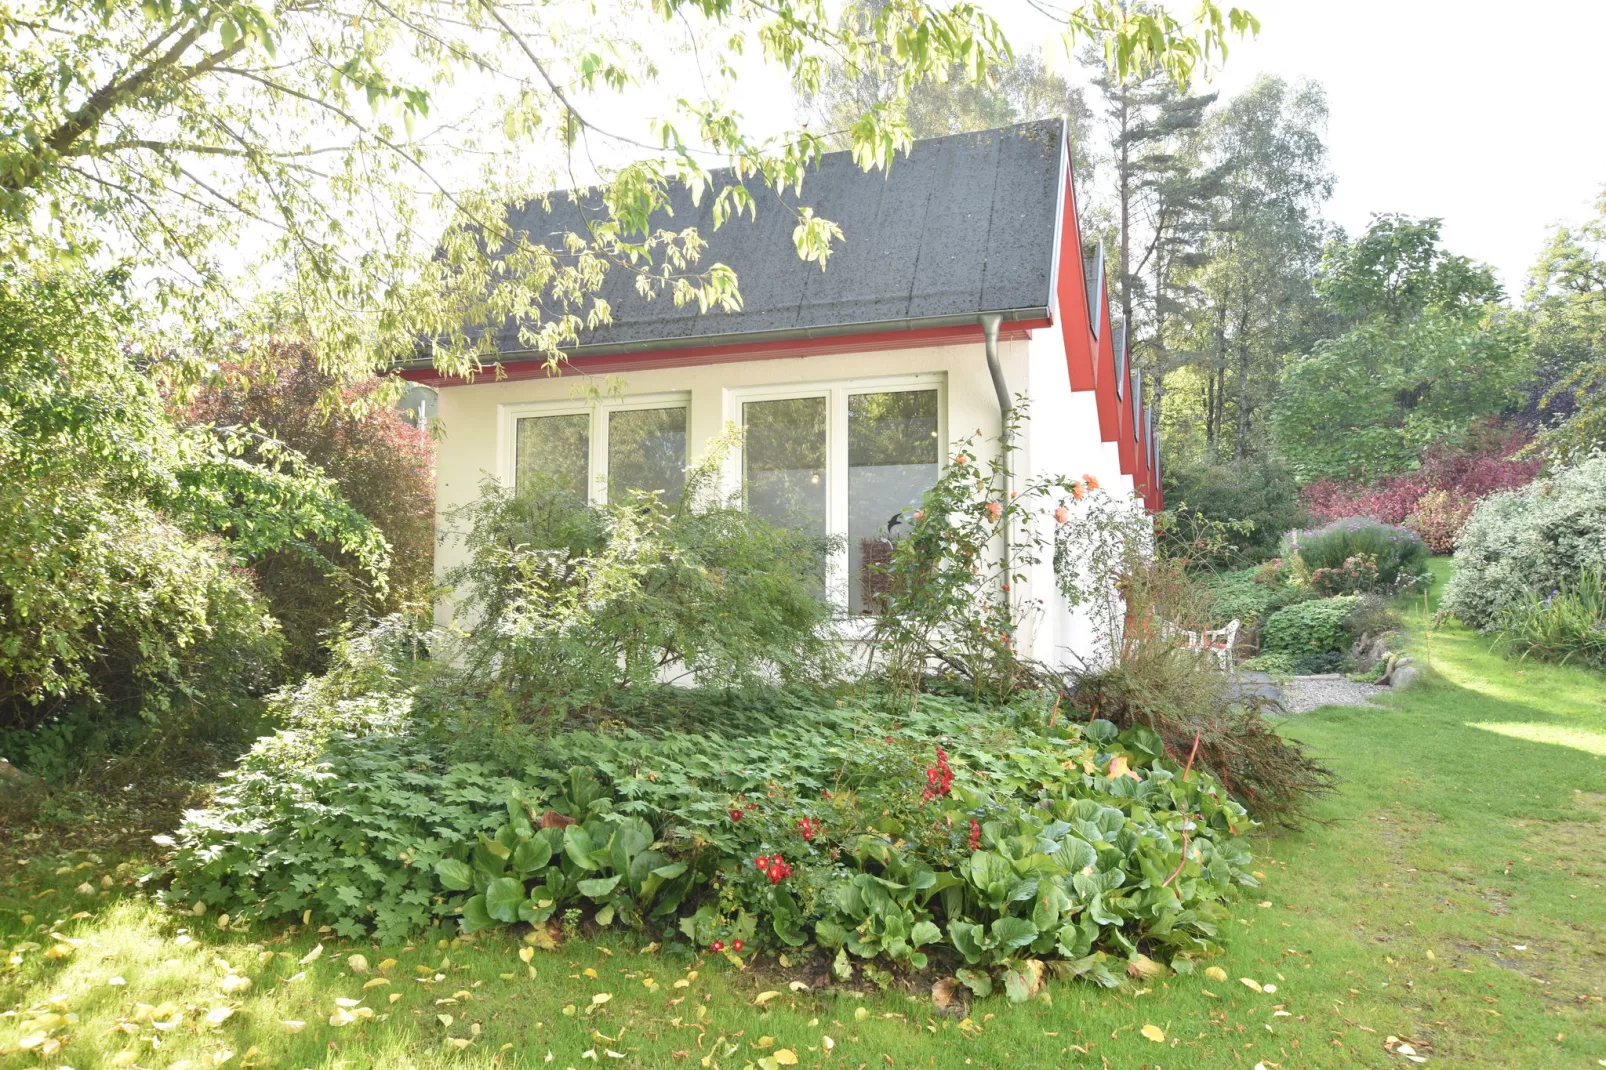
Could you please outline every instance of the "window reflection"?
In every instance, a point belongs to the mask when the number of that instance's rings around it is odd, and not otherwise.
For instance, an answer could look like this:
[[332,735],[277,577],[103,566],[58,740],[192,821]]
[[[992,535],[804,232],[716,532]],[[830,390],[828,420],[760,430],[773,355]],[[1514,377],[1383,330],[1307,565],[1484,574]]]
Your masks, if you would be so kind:
[[848,399],[848,517],[849,613],[856,614],[877,612],[887,589],[886,565],[890,562],[893,541],[908,531],[923,493],[937,480],[939,457],[938,422],[938,391],[930,390],[851,394]]

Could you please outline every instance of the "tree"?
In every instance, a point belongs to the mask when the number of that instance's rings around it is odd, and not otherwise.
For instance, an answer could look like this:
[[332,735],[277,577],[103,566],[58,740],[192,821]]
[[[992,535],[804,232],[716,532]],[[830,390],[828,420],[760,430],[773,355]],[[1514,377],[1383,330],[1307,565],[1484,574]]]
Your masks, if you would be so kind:
[[1278,448],[1300,479],[1345,478],[1372,480],[1413,468],[1425,449],[1438,441],[1459,439],[1474,421],[1512,406],[1531,369],[1526,328],[1497,303],[1502,292],[1487,267],[1442,250],[1439,221],[1379,215],[1365,234],[1352,242],[1334,241],[1325,253],[1318,291],[1350,325],[1340,334],[1320,342],[1284,370],[1274,421]]
[[1537,376],[1531,393],[1530,416],[1541,425],[1540,446],[1555,459],[1572,462],[1606,445],[1606,194],[1605,190],[1597,202],[1597,215],[1576,228],[1558,228],[1533,271],[1526,302],[1533,324]]
[[[920,83],[958,71],[979,80],[1009,51],[996,22],[968,1],[934,9],[914,0],[891,0],[866,22],[838,25],[819,3],[765,5],[741,0],[623,0],[606,14],[493,0],[400,0],[375,7],[350,0],[290,0],[272,7],[249,0],[151,0],[139,6],[102,0],[27,0],[0,11],[0,239],[10,260],[131,259],[147,268],[157,292],[202,344],[216,341],[217,323],[262,344],[288,317],[318,344],[321,362],[350,371],[386,363],[428,337],[438,366],[464,372],[495,353],[484,324],[520,320],[524,345],[553,356],[587,323],[608,315],[592,297],[607,271],[628,271],[667,300],[732,307],[739,281],[722,265],[698,263],[702,243],[694,230],[669,231],[654,220],[673,178],[706,191],[710,165],[724,163],[776,190],[799,185],[825,145],[808,131],[770,141],[750,134],[732,100],[738,54],[754,49],[803,91],[814,92],[829,61],[873,72],[897,68],[898,97],[857,117],[848,136],[862,166],[884,166],[911,141],[902,101]],[[1068,34],[1104,33],[1119,69],[1160,65],[1178,79],[1219,55],[1229,34],[1253,31],[1252,16],[1207,1],[1187,27],[1158,8],[1133,15],[1111,0],[1077,0],[1065,14]],[[600,178],[602,209],[555,250],[507,230],[508,202]],[[255,242],[285,293],[274,320],[251,321],[235,300],[225,259]],[[668,35],[684,36],[709,77],[688,94],[669,82],[651,50]],[[598,118],[599,98],[628,91],[671,102],[637,128],[615,129]],[[837,227],[772,197],[763,210],[793,212],[799,255],[825,265]],[[743,185],[714,190],[716,220],[760,208]]]
[[37,726],[70,709],[102,722],[223,724],[262,689],[281,681],[279,628],[264,606],[245,567],[271,554],[294,553],[334,568],[333,557],[348,561],[353,575],[383,593],[390,549],[376,529],[342,500],[332,481],[298,455],[256,438],[246,429],[175,425],[154,382],[162,354],[133,351],[123,343],[134,317],[125,276],[54,275],[41,281],[9,268],[0,273],[0,509],[0,728]]
[[1243,458],[1267,448],[1267,431],[1258,417],[1275,398],[1280,373],[1288,354],[1309,346],[1320,314],[1312,282],[1320,259],[1324,232],[1319,210],[1333,189],[1323,137],[1327,114],[1325,98],[1319,86],[1290,86],[1277,78],[1263,77],[1209,118],[1203,137],[1208,215],[1187,287],[1192,299],[1188,318],[1179,323],[1181,348],[1192,353],[1202,397],[1206,452],[1212,457]]
[[[1064,117],[1070,127],[1072,159],[1079,187],[1091,183],[1093,162],[1085,137],[1092,116],[1082,91],[1048,69],[1036,55],[1012,54],[999,60],[984,78],[972,81],[959,67],[947,72],[941,80],[926,80],[903,94],[902,107],[911,137],[922,138],[996,128],[1023,121]],[[834,63],[825,68],[817,89],[800,100],[800,115],[809,128],[818,130],[834,147],[851,148],[851,129],[859,116],[898,104],[902,66],[892,64],[878,71],[846,63]],[[849,7],[842,16],[846,23],[864,22],[885,6],[886,0],[872,0]]]

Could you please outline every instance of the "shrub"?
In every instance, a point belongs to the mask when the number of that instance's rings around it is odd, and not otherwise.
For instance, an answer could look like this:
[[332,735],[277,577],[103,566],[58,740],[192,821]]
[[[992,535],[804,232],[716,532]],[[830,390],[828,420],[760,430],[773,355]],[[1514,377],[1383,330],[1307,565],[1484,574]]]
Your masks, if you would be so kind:
[[451,514],[468,551],[467,561],[444,578],[462,594],[463,617],[478,625],[466,652],[468,669],[520,716],[560,717],[571,709],[624,703],[630,694],[650,692],[668,674],[691,674],[702,686],[750,688],[773,682],[816,681],[834,675],[838,653],[825,628],[833,613],[820,584],[830,540],[778,526],[716,494],[720,461],[716,455],[688,473],[684,493],[672,503],[646,492],[609,507],[588,507],[556,493],[517,497],[491,481],[478,501]]
[[75,737],[128,745],[158,729],[172,737],[255,721],[253,698],[280,678],[280,635],[243,566],[274,550],[316,554],[318,545],[337,547],[382,586],[389,548],[371,525],[342,501],[332,483],[291,450],[247,456],[239,434],[175,426],[153,381],[163,360],[124,347],[136,324],[119,277],[52,276],[43,280],[0,272],[0,538],[0,725],[31,731],[46,725],[79,724]]
[[1423,539],[1433,554],[1446,555],[1453,553],[1456,541],[1475,504],[1469,498],[1453,498],[1447,490],[1437,489],[1424,494],[1416,503],[1412,512],[1404,519],[1404,526]]
[[1416,470],[1369,484],[1351,481],[1321,480],[1305,487],[1301,496],[1303,506],[1319,523],[1362,515],[1389,524],[1412,526],[1406,522],[1421,510],[1426,496],[1442,492],[1443,496],[1429,505],[1430,513],[1444,515],[1423,519],[1422,524],[1436,536],[1421,532],[1438,553],[1446,553],[1444,537],[1437,534],[1454,521],[1456,512],[1469,511],[1479,499],[1497,491],[1513,489],[1532,481],[1540,466],[1539,460],[1515,458],[1528,443],[1525,435],[1492,427],[1458,447],[1443,443],[1428,449]]
[[329,477],[350,506],[374,524],[391,546],[388,586],[380,590],[365,582],[362,564],[337,546],[324,547],[320,557],[285,550],[265,552],[254,559],[252,568],[271,609],[284,630],[288,666],[297,674],[322,670],[327,645],[342,623],[355,616],[382,614],[427,601],[433,581],[434,535],[433,447],[429,437],[383,400],[383,381],[376,377],[344,384],[319,369],[310,346],[282,341],[272,346],[263,361],[243,366],[227,366],[210,376],[188,407],[184,419],[195,425],[252,427],[295,451]]
[[[597,924],[628,924],[667,944],[790,947],[813,943],[835,954],[838,976],[849,977],[859,962],[924,966],[932,954],[972,970],[967,983],[984,993],[997,975],[1018,999],[1033,989],[1021,959],[1057,956],[1065,972],[1115,984],[1106,952],[1129,956],[1139,944],[1183,969],[1211,950],[1238,886],[1254,884],[1241,835],[1252,823],[1209,773],[1170,760],[1153,731],[1057,722],[1041,694],[1004,708],[927,694],[897,712],[843,694],[667,692],[650,712],[542,739],[498,733],[496,749],[463,725],[431,732],[415,704],[399,730],[337,733],[310,755],[292,730],[259,745],[225,784],[212,809],[192,814],[181,831],[171,896],[177,902],[205,901],[238,917],[301,917],[351,935],[373,929],[392,940],[460,910],[465,930],[520,921],[551,926],[561,914],[584,911]],[[475,762],[452,761],[459,748],[499,756]],[[405,689],[388,693],[404,705],[415,701]]]
[[1496,493],[1480,502],[1462,531],[1455,556],[1456,573],[1447,586],[1442,606],[1472,627],[1486,631],[1496,628],[1503,614],[1528,604],[1535,593],[1542,594],[1568,587],[1583,571],[1606,572],[1606,455],[1598,455],[1513,492]]
[[1576,579],[1544,596],[1530,594],[1528,601],[1504,612],[1498,625],[1501,642],[1507,650],[1521,657],[1565,663],[1575,661],[1597,669],[1606,669],[1606,578],[1599,572],[1584,570]]
[[1310,576],[1311,587],[1320,594],[1326,596],[1361,593],[1376,590],[1380,586],[1378,565],[1372,555],[1355,555],[1346,558],[1341,566],[1316,569]]
[[1163,474],[1166,500],[1217,523],[1246,522],[1249,526],[1236,540],[1239,556],[1254,559],[1273,556],[1283,535],[1300,524],[1303,513],[1297,484],[1287,469],[1273,458],[1263,458],[1221,464],[1179,463],[1169,466]]
[[1262,629],[1261,640],[1263,654],[1284,654],[1292,660],[1296,671],[1303,673],[1332,671],[1340,665],[1351,637],[1347,622],[1351,614],[1361,603],[1361,599],[1353,595],[1301,602],[1278,611],[1270,616]]
[[[1332,584],[1359,583],[1370,579],[1373,565],[1376,570],[1375,589],[1400,590],[1424,584],[1429,578],[1427,566],[1428,548],[1420,538],[1405,529],[1357,517],[1332,522],[1314,530],[1295,533],[1287,548],[1289,553],[1296,553],[1311,576],[1323,570],[1334,570],[1331,579]],[[1362,559],[1366,562],[1351,564],[1351,559]]]

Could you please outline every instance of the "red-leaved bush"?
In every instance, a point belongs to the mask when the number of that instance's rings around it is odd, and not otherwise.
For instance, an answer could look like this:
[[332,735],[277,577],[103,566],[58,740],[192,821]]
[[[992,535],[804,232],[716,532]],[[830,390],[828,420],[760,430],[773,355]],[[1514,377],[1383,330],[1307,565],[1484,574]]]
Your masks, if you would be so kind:
[[1519,460],[1512,457],[1528,440],[1518,432],[1500,432],[1485,436],[1485,440],[1467,448],[1435,447],[1425,455],[1419,469],[1371,484],[1326,480],[1310,484],[1302,492],[1303,505],[1318,522],[1361,516],[1408,528],[1425,540],[1435,554],[1452,553],[1456,536],[1478,500],[1489,494],[1522,486],[1533,480],[1542,462],[1535,460]]
[[[372,399],[383,383],[376,377],[341,388],[346,406],[329,405],[334,380],[319,369],[310,349],[302,343],[279,343],[265,362],[247,367],[226,367],[200,390],[184,416],[189,422],[222,425],[252,424],[302,454],[337,482],[347,502],[377,526],[392,546],[388,590],[381,594],[354,583],[354,576],[334,575],[304,558],[278,553],[252,563],[272,612],[284,629],[288,665],[297,672],[321,669],[328,635],[352,613],[385,613],[428,598],[433,576],[434,511],[433,442],[390,404],[351,405]],[[342,564],[338,548],[328,548],[325,556]]]

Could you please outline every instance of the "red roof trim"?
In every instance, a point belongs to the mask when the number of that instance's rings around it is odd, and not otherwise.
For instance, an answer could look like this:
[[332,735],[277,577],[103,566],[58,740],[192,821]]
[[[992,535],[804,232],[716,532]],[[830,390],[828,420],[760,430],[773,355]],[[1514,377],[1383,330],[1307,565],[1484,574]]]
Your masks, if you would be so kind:
[[[534,359],[510,362],[486,367],[482,374],[472,379],[444,375],[432,368],[408,369],[399,373],[404,379],[435,387],[454,387],[479,383],[543,378],[555,374],[603,374],[660,368],[669,368],[874,351],[890,351],[944,345],[982,343],[984,339],[980,324],[906,330],[783,339],[760,342],[654,349],[568,358],[557,373],[549,372],[545,361]],[[1034,329],[1049,326],[1046,320],[1007,321],[1000,329],[1000,340],[1029,340]]]

